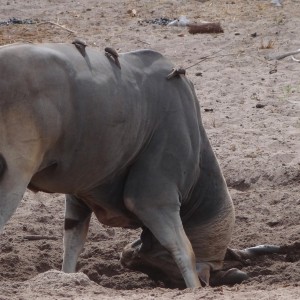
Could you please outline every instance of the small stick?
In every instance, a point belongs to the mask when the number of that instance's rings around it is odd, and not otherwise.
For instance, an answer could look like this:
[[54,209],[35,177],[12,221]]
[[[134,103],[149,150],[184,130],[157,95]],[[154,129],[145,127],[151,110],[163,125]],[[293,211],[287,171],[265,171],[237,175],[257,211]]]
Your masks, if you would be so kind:
[[300,49],[297,49],[299,50],[284,53],[279,55],[268,55],[264,57],[268,60],[280,60],[286,57],[300,53]]
[[294,56],[291,56],[292,60],[296,62],[300,62],[300,60],[295,58]]
[[76,34],[76,32],[65,27],[57,23],[50,21],[44,21],[46,22],[42,22],[37,24],[38,26],[41,25],[46,24],[50,24],[61,28],[71,33]]
[[150,45],[151,45],[151,44],[147,42],[140,39],[137,39],[137,41],[138,41],[145,44]]
[[52,236],[36,235],[27,235],[23,237],[23,239],[28,240],[57,240],[57,237]]
[[224,50],[224,48],[221,49],[217,51],[212,54],[206,55],[208,56],[201,57],[199,61],[194,64],[187,67],[184,69],[186,70],[195,66],[208,59],[213,58],[214,58],[214,55]]

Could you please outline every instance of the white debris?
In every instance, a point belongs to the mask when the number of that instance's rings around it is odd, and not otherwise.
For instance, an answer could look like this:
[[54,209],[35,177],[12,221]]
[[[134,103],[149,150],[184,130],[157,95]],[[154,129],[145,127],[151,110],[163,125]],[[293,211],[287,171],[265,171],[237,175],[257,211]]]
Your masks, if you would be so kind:
[[280,0],[272,0],[271,3],[274,4],[274,5],[279,7],[283,5],[280,3]]
[[187,16],[180,16],[179,19],[177,19],[168,23],[168,26],[186,26],[191,23],[190,22],[186,17]]

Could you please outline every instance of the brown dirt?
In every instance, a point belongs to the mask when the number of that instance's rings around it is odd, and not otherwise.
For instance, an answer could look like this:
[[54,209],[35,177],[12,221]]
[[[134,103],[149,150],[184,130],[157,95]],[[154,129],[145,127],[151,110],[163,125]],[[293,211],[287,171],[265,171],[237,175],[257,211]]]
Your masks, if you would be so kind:
[[[19,42],[71,42],[75,36],[85,39],[89,46],[104,51],[104,47],[111,46],[122,52],[143,48],[150,48],[160,51],[180,66],[187,67],[197,62],[204,56],[223,50],[209,59],[187,70],[187,74],[194,83],[201,107],[204,124],[222,167],[236,207],[236,225],[231,247],[242,248],[264,243],[292,246],[288,254],[259,258],[244,267],[251,277],[247,282],[231,287],[207,288],[181,291],[167,289],[152,281],[142,274],[123,269],[119,263],[119,255],[125,244],[139,235],[138,231],[108,228],[92,220],[88,240],[79,261],[78,268],[81,273],[68,275],[58,271],[61,265],[64,203],[63,195],[53,195],[26,193],[17,211],[6,226],[0,240],[0,299],[222,299],[300,299],[300,274],[299,247],[300,229],[299,213],[300,209],[300,80],[299,76],[300,64],[286,58],[277,62],[264,60],[265,55],[299,49],[300,5],[299,0],[284,0],[282,8],[272,6],[269,0],[237,0],[231,1],[219,0],[197,1],[163,0],[157,1],[85,0],[43,0],[37,1],[5,0],[0,3],[0,21],[12,17],[56,22],[76,32],[72,34],[64,29],[50,24],[16,25],[0,26],[0,44]],[[175,18],[185,14],[192,21],[210,21],[221,22],[225,34],[190,35],[185,27],[167,27],[138,22],[162,17]],[[34,234],[52,236],[52,240],[25,240],[26,236]],[[136,8],[137,14],[134,18],[127,12]]]

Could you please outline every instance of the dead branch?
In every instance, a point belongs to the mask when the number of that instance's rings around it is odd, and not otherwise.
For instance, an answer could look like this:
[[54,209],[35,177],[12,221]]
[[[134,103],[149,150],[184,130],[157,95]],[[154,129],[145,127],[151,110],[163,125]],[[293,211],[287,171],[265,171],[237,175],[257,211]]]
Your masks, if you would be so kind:
[[65,30],[71,33],[76,34],[76,32],[72,30],[65,27],[64,26],[54,22],[50,21],[44,21],[46,22],[42,22],[37,24],[38,26],[41,25],[46,24],[50,24],[56,26]]
[[201,24],[192,24],[188,25],[189,30],[187,31],[191,34],[206,33],[223,33],[224,31],[220,24],[221,23],[203,23]]
[[300,49],[297,49],[299,50],[289,52],[283,53],[279,55],[270,54],[270,55],[265,56],[265,59],[270,60],[280,60],[286,57],[294,55],[300,53]]
[[22,238],[26,240],[32,240],[30,241],[37,240],[57,240],[57,237],[52,236],[36,235],[27,235]]

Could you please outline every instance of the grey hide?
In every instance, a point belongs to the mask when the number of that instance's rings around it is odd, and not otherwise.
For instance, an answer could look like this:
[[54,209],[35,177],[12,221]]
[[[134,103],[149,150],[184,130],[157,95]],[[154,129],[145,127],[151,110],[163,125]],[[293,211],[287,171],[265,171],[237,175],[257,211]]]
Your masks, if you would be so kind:
[[125,247],[120,260],[123,265],[172,282],[185,282],[186,287],[199,287],[201,282],[208,284],[210,276],[222,268],[227,247],[230,241],[234,222],[234,209],[224,179],[201,122],[199,106],[192,83],[183,75],[167,80],[166,78],[174,66],[159,53],[148,50],[125,53],[118,56],[119,65],[112,59],[104,54],[84,46],[79,50],[76,44],[64,44],[16,45],[0,47],[0,229],[4,226],[17,207],[27,187],[35,191],[66,194],[66,203],[63,271],[75,272],[77,259],[82,249],[87,233],[91,213],[94,212],[100,222],[107,225],[129,228],[143,227],[141,238]]

